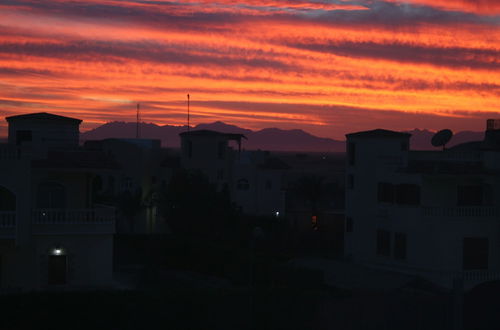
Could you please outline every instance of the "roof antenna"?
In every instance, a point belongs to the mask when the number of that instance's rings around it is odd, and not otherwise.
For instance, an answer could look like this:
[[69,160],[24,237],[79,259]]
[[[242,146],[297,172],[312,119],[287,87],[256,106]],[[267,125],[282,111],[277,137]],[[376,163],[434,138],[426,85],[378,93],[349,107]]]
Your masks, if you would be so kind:
[[187,94],[187,130],[189,133],[190,129],[190,96],[191,95]]
[[140,137],[140,105],[141,104],[137,103],[136,121],[136,139],[139,139]]

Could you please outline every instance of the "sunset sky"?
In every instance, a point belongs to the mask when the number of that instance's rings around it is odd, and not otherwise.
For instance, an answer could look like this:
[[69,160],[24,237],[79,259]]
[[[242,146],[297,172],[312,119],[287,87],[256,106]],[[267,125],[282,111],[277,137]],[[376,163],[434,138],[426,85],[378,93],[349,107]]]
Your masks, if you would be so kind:
[[[0,5],[0,113],[3,117],[22,113],[49,112],[83,119],[82,132],[109,121],[134,121],[136,104],[140,101],[143,121],[159,124],[181,125],[186,123],[186,93],[191,95],[191,124],[220,121],[251,129],[269,127],[300,128],[319,136],[342,139],[345,133],[379,127],[398,130],[418,128],[464,130],[484,130],[486,118],[500,118],[500,0],[359,0],[309,1],[295,0],[203,1],[115,1],[111,0],[65,1],[1,0]],[[1,120],[0,136],[6,136],[6,122]]]

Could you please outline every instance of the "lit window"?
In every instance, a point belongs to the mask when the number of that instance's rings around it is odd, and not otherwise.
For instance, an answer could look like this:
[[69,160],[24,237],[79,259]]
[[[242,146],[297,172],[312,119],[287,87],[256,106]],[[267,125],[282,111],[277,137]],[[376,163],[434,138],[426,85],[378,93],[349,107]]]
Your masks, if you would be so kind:
[[317,216],[315,215],[314,214],[311,218],[311,222],[313,230],[318,230],[318,225]]

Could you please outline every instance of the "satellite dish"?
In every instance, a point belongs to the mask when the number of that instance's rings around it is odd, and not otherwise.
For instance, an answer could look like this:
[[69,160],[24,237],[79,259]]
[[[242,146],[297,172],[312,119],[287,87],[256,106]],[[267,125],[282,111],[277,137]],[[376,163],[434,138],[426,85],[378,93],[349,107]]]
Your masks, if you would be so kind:
[[438,147],[442,146],[444,151],[445,145],[449,142],[453,135],[452,131],[448,129],[443,129],[435,134],[432,139],[431,143],[434,147]]

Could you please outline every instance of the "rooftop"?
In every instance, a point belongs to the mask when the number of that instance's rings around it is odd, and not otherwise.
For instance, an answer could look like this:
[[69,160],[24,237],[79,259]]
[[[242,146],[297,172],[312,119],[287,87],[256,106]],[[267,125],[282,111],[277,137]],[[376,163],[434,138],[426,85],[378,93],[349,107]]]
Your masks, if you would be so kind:
[[5,117],[8,122],[20,120],[46,120],[64,122],[79,124],[83,121],[82,120],[74,118],[62,116],[44,112],[40,112],[38,113],[34,113]]
[[192,131],[189,131],[178,134],[182,137],[191,136],[195,136],[216,137],[222,137],[233,140],[241,140],[241,138],[245,138],[246,139],[245,135],[236,133],[224,133],[211,130],[196,130]]
[[373,138],[408,138],[412,135],[409,133],[399,132],[383,129],[373,129],[375,130],[357,132],[353,133],[346,134],[347,139],[348,138],[352,137]]

